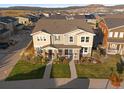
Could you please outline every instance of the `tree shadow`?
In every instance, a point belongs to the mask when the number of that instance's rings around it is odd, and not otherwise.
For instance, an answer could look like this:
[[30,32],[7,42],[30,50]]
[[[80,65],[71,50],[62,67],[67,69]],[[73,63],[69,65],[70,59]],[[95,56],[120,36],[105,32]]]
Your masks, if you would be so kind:
[[[46,66],[45,65],[37,69],[31,71],[27,73],[22,73],[11,76],[10,76],[5,79],[5,81],[10,81],[21,80],[32,79],[36,79],[43,78],[43,77],[45,70]],[[9,74],[11,75],[11,73]]]

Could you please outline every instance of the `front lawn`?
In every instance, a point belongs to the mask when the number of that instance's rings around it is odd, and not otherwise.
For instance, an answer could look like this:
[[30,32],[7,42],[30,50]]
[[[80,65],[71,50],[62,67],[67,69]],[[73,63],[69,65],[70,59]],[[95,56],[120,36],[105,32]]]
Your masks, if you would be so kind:
[[107,57],[104,61],[104,63],[98,64],[88,63],[80,64],[76,64],[77,73],[79,78],[108,78],[112,72],[112,70],[111,69],[113,68],[115,72],[116,70],[116,66],[117,62],[121,61],[120,60],[120,56],[118,55],[112,55],[110,56],[109,54],[108,59]]
[[10,74],[7,78],[6,80],[20,80],[31,79],[35,79],[42,78],[43,77],[46,65],[44,64],[39,63],[35,63],[23,61],[20,60],[15,66]]
[[71,76],[71,74],[69,64],[64,64],[60,63],[62,64],[53,64],[52,67],[51,74],[51,78],[70,78]]

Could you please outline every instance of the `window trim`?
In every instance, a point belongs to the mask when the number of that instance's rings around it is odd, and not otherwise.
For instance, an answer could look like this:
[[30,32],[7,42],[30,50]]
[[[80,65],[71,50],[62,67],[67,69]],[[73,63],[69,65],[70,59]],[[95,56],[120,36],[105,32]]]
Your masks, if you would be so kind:
[[[74,42],[74,36],[69,36],[69,42],[72,43]],[[72,41],[71,42],[71,40],[72,40]]]
[[113,37],[113,32],[109,32],[109,37]]
[[[89,42],[90,37],[86,37],[86,42]],[[87,38],[89,38],[87,39]],[[87,41],[88,40],[88,41]]]
[[119,34],[119,38],[123,38],[124,36],[124,32],[120,32]]
[[60,35],[55,35],[55,41],[59,41],[60,39]]
[[[83,36],[81,36],[81,42],[85,42],[85,37]],[[82,40],[82,38],[83,38],[83,39]]]
[[119,33],[118,32],[114,32],[114,38],[118,38]]

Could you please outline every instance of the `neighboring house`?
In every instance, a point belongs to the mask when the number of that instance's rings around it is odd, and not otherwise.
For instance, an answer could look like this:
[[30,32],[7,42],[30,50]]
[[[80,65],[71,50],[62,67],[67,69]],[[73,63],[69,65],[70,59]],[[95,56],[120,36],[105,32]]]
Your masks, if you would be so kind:
[[65,56],[74,60],[79,60],[81,56],[90,56],[91,54],[93,42],[94,35],[92,27],[82,20],[78,20],[74,19],[75,20],[56,19],[43,19],[39,20],[31,35],[32,35],[33,39],[33,43],[36,55],[42,54],[43,55],[47,54],[48,58],[53,59],[58,55],[61,56]]
[[109,29],[108,41],[108,45],[107,52],[109,54],[117,54],[124,55],[124,18],[106,18],[105,21],[106,19],[106,23]]
[[84,16],[86,17],[85,18],[86,22],[96,24],[96,15],[94,14],[88,14]]
[[5,28],[11,31],[11,35],[15,30],[16,32],[16,25],[18,25],[18,20],[16,18],[7,16],[4,16],[0,17],[0,25],[4,25]]
[[17,18],[19,23],[25,25],[25,26],[32,25],[32,22],[29,18],[20,16],[21,17],[15,17]]

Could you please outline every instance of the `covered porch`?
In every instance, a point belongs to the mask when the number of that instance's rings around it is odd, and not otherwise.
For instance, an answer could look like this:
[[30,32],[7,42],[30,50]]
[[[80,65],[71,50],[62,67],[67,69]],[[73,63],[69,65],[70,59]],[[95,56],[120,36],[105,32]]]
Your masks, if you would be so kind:
[[80,47],[78,46],[79,47],[75,46],[77,47],[72,46],[68,46],[67,48],[67,45],[61,46],[63,45],[49,46],[51,45],[43,47],[42,47],[39,54],[40,54],[45,57],[48,57],[49,60],[52,60],[58,57],[65,57],[71,60],[79,60],[80,54]]
[[117,54],[124,55],[124,44],[120,43],[118,43],[112,42],[114,43],[110,42],[112,43],[108,43],[107,53],[110,54]]

